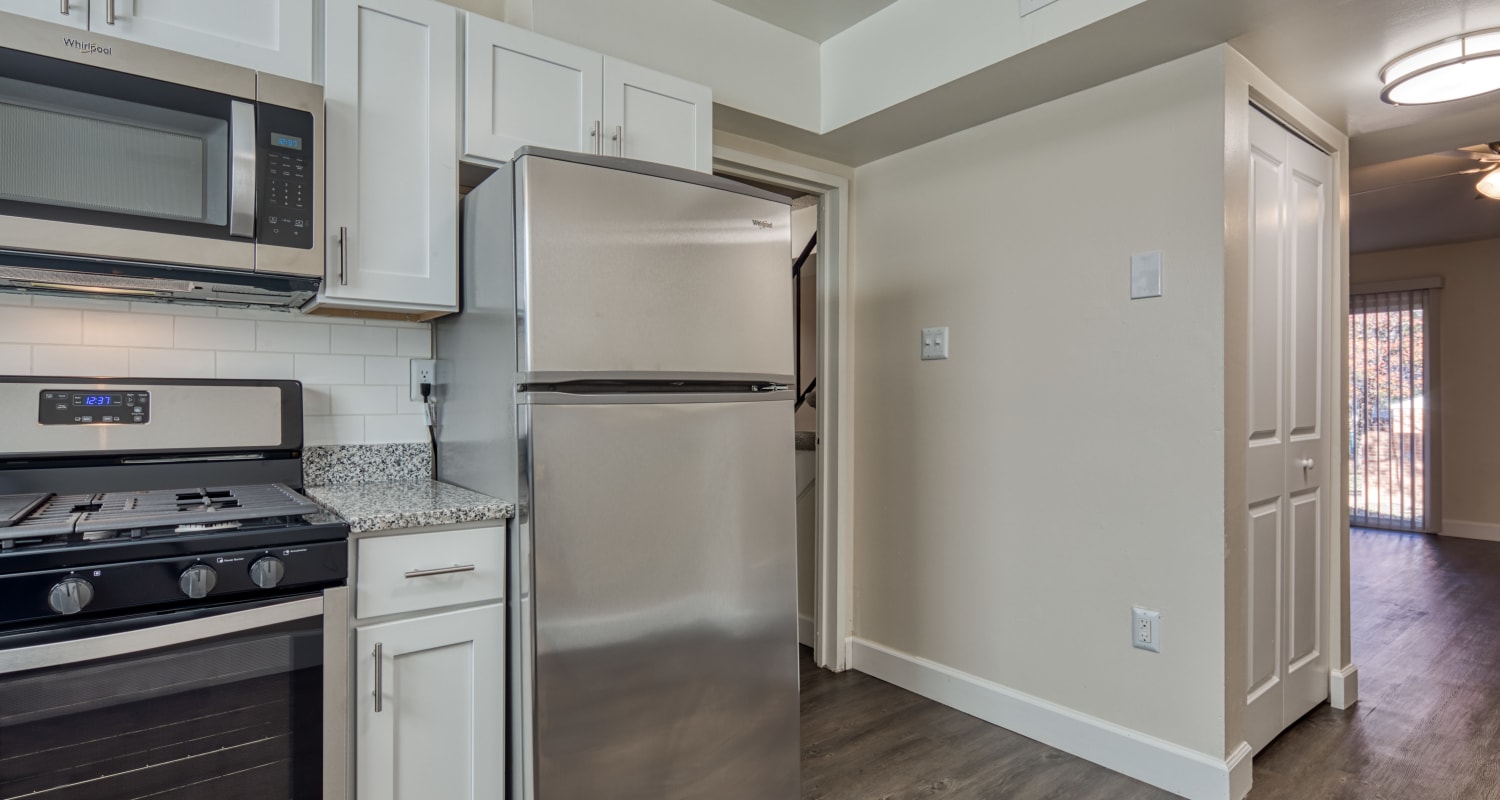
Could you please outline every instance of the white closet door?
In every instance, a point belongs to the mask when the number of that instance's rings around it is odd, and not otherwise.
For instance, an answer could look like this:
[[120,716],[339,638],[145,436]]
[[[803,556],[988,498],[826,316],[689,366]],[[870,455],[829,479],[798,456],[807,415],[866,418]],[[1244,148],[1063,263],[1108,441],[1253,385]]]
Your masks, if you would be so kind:
[[712,91],[707,87],[606,56],[604,63],[604,121],[606,154],[662,163],[708,172],[712,172]]
[[1328,600],[1325,576],[1328,542],[1323,504],[1340,488],[1327,482],[1339,473],[1335,465],[1322,463],[1329,423],[1326,398],[1327,276],[1333,248],[1332,159],[1257,110],[1251,116],[1248,462],[1247,689],[1246,737],[1256,751],[1328,696],[1328,660],[1324,647]]
[[591,51],[474,14],[465,14],[464,157],[498,161],[508,161],[518,148],[529,145],[586,153],[601,153],[603,57]]

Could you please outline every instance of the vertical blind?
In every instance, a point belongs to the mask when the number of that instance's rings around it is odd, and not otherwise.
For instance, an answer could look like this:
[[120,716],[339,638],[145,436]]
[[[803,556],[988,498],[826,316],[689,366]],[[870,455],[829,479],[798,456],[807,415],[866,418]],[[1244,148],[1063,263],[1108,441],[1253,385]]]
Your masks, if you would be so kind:
[[1354,294],[1350,301],[1349,333],[1350,379],[1350,525],[1403,530],[1430,530],[1430,442],[1429,367],[1429,344],[1426,330],[1428,290]]

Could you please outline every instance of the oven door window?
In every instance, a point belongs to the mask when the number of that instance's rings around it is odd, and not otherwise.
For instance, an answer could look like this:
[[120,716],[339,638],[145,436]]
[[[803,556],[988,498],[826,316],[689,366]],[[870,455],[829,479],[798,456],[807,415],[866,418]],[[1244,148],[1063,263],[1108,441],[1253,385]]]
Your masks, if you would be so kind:
[[[56,800],[151,798],[155,800],[268,800],[320,798],[323,772],[323,631],[321,615],[108,658],[0,675],[0,798],[41,797]],[[0,637],[0,665],[6,657],[4,639]]]
[[119,228],[220,238],[229,236],[232,156],[231,97],[65,61],[0,49],[0,214]]

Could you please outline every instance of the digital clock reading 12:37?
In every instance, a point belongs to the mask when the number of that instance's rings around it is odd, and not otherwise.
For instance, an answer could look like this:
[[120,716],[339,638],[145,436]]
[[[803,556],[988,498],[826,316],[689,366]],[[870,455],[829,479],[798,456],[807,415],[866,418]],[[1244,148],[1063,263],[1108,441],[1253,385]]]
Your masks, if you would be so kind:
[[120,405],[124,402],[119,394],[100,394],[96,395],[73,395],[73,406],[78,407],[94,407]]

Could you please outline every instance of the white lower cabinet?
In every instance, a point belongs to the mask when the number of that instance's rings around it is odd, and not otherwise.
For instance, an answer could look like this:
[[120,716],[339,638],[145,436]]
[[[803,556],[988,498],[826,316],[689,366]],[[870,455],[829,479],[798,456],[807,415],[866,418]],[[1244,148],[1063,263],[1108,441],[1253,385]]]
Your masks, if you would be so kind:
[[353,540],[354,590],[352,705],[354,787],[356,800],[501,800],[505,797],[506,687],[504,588],[506,527],[491,524],[480,526],[454,526],[360,535]]
[[500,800],[504,795],[504,616],[501,604],[495,604],[356,628],[356,788],[358,800]]

